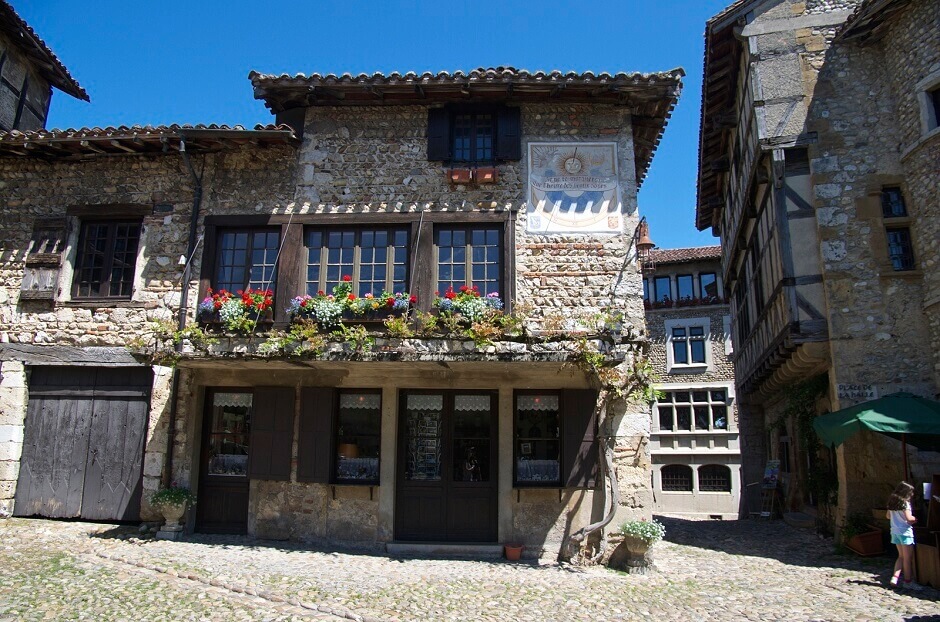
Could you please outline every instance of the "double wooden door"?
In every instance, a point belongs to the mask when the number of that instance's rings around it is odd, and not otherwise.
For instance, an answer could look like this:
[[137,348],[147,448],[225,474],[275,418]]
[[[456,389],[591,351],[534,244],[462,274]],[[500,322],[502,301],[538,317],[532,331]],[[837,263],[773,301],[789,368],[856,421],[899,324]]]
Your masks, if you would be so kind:
[[409,391],[402,394],[399,415],[399,443],[395,521],[395,536],[397,540],[418,541],[496,542],[497,536],[497,395],[490,391]]
[[16,492],[14,513],[18,516],[134,521],[139,519],[144,445],[148,419],[152,372],[149,367],[52,367],[39,366],[31,368],[22,458]]

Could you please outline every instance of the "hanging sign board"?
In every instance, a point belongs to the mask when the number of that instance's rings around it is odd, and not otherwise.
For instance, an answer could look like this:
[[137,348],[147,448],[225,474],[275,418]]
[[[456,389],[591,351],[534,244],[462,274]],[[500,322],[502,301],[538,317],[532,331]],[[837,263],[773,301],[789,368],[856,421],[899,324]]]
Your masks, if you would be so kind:
[[765,471],[761,487],[764,489],[775,489],[778,483],[780,468],[780,460],[768,460],[765,467]]

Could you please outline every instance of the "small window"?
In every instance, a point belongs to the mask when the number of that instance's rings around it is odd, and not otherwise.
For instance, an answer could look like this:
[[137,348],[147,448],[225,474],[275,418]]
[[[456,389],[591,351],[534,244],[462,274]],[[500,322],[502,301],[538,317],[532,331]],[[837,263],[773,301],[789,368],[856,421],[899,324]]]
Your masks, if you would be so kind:
[[655,298],[655,302],[662,302],[671,299],[670,281],[671,281],[670,277],[667,276],[663,277],[656,277],[654,281]]
[[436,289],[442,295],[450,288],[457,290],[462,286],[476,287],[481,295],[494,294],[501,294],[503,245],[501,229],[494,227],[440,227],[435,230],[435,247]]
[[649,301],[649,282],[647,279],[643,279],[643,297],[644,301]]
[[882,190],[881,197],[882,210],[884,218],[901,217],[908,216],[903,196],[899,187],[887,187]]
[[249,447],[253,395],[247,392],[214,392],[211,401],[211,411],[206,446],[207,461],[206,472],[208,476],[219,476],[229,478],[244,478],[248,476]]
[[313,296],[322,291],[328,294],[346,276],[351,277],[353,292],[360,297],[370,293],[377,295],[383,291],[398,293],[407,291],[409,250],[407,230],[402,228],[388,229],[331,229],[327,230],[307,229],[305,237],[307,258],[306,277],[306,294]]
[[731,474],[730,470],[727,466],[714,464],[701,466],[698,470],[699,478],[699,492],[731,492]]
[[938,85],[927,92],[928,98],[928,102],[932,105],[932,109],[928,119],[928,123],[932,129],[940,126],[940,85]]
[[718,291],[716,275],[715,273],[701,273],[699,276],[700,296],[704,299],[718,299]]
[[232,293],[250,288],[257,289],[275,289],[275,264],[280,238],[279,230],[275,229],[252,229],[250,230],[225,230],[219,233],[215,281],[214,288],[218,290],[224,289]]
[[685,430],[692,431],[727,430],[729,425],[728,418],[729,407],[726,397],[728,393],[724,390],[685,390],[683,391],[666,391],[656,405],[659,418],[659,427],[661,431]]
[[453,139],[452,153],[454,162],[465,163],[488,163],[493,161],[494,157],[495,128],[494,115],[486,113],[456,114],[453,121]]
[[379,459],[381,424],[381,394],[377,392],[344,392],[340,392],[336,431],[336,457],[334,481],[362,483],[379,481]]
[[667,465],[662,467],[661,472],[662,490],[665,492],[693,492],[693,480],[691,467],[684,465]]
[[141,225],[140,221],[98,221],[96,222],[82,222],[73,287],[73,298],[114,298],[131,299]]
[[707,319],[684,319],[666,321],[666,327],[670,349],[667,364],[670,369],[674,366],[707,366],[709,362],[708,341],[710,326]]
[[432,161],[445,161],[459,166],[490,165],[500,161],[521,160],[521,116],[519,108],[504,106],[454,106],[442,108],[433,108],[428,111],[428,159]]
[[521,394],[516,397],[515,433],[516,475],[516,482],[520,484],[539,485],[560,485],[561,444],[560,439],[560,400],[558,394]]
[[913,249],[911,241],[910,228],[888,228],[886,231],[888,242],[889,254],[893,267],[895,271],[906,271],[914,269],[914,262]]
[[678,300],[690,300],[694,298],[693,283],[693,279],[692,275],[679,275],[677,278],[677,296]]

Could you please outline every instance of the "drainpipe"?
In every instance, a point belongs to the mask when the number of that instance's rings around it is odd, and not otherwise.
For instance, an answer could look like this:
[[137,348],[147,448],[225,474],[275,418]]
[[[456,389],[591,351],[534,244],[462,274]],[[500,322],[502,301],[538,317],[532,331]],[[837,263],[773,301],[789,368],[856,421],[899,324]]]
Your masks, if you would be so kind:
[[[189,171],[193,184],[193,203],[191,211],[190,227],[186,259],[181,280],[181,295],[178,316],[178,330],[183,330],[186,325],[188,306],[189,284],[191,276],[191,264],[197,243],[197,232],[203,188],[201,178],[197,175],[186,147],[186,140],[184,135],[180,134],[180,145],[179,150],[185,164]],[[175,434],[178,406],[180,373],[178,367],[174,367],[171,393],[170,416],[166,468],[164,478],[164,486],[169,485],[172,479],[174,456]],[[182,346],[178,343],[177,350]]]

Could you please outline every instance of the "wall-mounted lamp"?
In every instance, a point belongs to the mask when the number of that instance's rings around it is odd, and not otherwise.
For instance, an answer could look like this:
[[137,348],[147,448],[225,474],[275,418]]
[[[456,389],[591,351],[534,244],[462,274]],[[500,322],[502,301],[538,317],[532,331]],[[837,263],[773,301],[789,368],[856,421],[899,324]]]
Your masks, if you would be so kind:
[[655,269],[655,263],[652,258],[651,251],[655,246],[649,235],[649,224],[644,216],[638,224],[633,236],[633,240],[637,254],[637,259],[641,272],[648,274],[652,273]]

